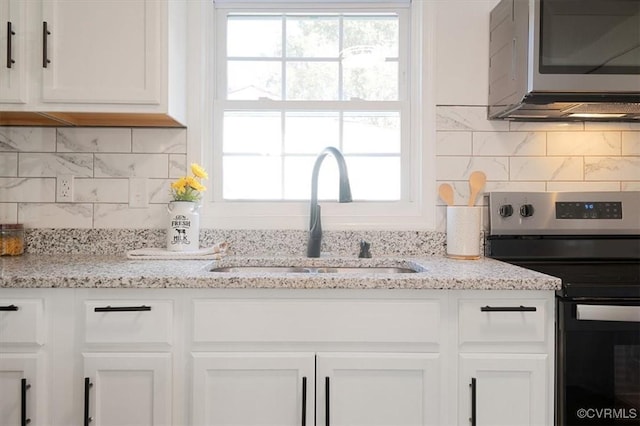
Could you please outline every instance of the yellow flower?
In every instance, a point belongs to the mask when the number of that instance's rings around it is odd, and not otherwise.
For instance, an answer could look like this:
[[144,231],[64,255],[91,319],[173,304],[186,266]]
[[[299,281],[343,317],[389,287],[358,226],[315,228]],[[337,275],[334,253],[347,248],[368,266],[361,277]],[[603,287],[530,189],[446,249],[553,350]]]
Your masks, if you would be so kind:
[[187,179],[186,177],[184,177],[180,178],[171,184],[171,187],[177,192],[175,193],[181,194],[185,192],[187,184],[188,184]]
[[194,175],[199,178],[204,179],[208,179],[208,175],[206,171],[201,166],[196,163],[192,163],[191,166],[191,170]]
[[206,172],[202,167],[195,163],[191,164],[191,170],[194,176],[184,176],[179,178],[171,184],[171,196],[174,201],[185,201],[196,202],[200,200],[202,192],[206,191],[206,187],[200,183],[200,179],[205,179],[209,177]]
[[203,190],[204,192],[204,187],[196,178],[189,176],[187,177],[186,178],[186,185],[194,190],[202,192]]

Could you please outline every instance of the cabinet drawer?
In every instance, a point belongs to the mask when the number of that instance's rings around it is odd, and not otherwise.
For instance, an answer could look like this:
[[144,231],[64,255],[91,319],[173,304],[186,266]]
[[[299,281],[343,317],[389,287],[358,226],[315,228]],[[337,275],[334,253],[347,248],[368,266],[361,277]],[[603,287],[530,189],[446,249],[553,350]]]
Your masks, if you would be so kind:
[[85,343],[152,343],[171,344],[173,331],[173,305],[172,301],[119,300],[95,300],[85,301],[84,307],[85,311]]
[[194,333],[193,338],[195,342],[279,342],[302,343],[309,342],[332,343],[390,343],[431,344],[440,342],[441,318],[439,300],[410,300],[312,299],[229,299],[213,300],[194,300]]
[[44,322],[43,318],[44,308],[44,301],[41,299],[0,299],[0,344],[35,344],[40,345],[44,344]]
[[495,300],[459,300],[459,344],[470,343],[545,343],[547,310],[547,301],[543,299],[497,299]]

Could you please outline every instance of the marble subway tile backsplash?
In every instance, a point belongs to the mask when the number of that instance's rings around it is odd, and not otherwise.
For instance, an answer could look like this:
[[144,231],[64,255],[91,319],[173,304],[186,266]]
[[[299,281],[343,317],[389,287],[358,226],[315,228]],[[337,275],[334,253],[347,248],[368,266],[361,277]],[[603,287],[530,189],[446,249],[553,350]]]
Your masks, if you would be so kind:
[[[187,129],[95,128],[58,128],[0,127],[0,222],[21,222],[30,228],[74,228],[91,229],[163,228],[164,208],[169,199],[169,182],[187,172]],[[486,119],[486,108],[482,106],[438,106],[436,110],[436,166],[435,175],[437,183],[448,182],[454,186],[454,204],[466,205],[469,195],[468,177],[473,170],[483,170],[488,177],[485,191],[640,191],[640,123],[524,122],[490,121]],[[149,206],[145,208],[129,208],[130,178],[146,178]],[[62,203],[56,200],[56,177],[61,174],[74,174],[74,203]],[[444,231],[444,203],[434,193],[432,202],[438,207],[437,231]]]
[[[482,106],[441,106],[437,108],[436,151],[436,179],[438,184],[445,182],[452,184],[454,189],[454,204],[465,205],[469,197],[468,175],[474,170],[482,170],[487,176],[486,191],[640,191],[640,123],[558,122],[523,122],[489,121],[485,119],[487,109]],[[444,231],[446,208],[442,200],[437,199],[436,230]]]
[[[486,191],[617,191],[637,190],[640,186],[640,123],[558,122],[511,122],[483,120],[487,109],[482,106],[439,106],[437,110],[437,162],[436,179],[438,183],[447,182],[454,184],[455,204],[463,204],[468,200],[469,192],[467,180],[471,170],[483,170],[487,176]],[[438,199],[437,204],[442,207],[444,202]]]
[[[169,184],[172,178],[183,175],[186,171],[186,129],[72,128],[58,128],[0,127],[0,222],[22,222],[29,228],[161,228],[159,221],[169,199]],[[148,208],[128,208],[130,178],[147,178]],[[57,178],[61,175],[74,175],[73,203],[64,203],[56,199]]]

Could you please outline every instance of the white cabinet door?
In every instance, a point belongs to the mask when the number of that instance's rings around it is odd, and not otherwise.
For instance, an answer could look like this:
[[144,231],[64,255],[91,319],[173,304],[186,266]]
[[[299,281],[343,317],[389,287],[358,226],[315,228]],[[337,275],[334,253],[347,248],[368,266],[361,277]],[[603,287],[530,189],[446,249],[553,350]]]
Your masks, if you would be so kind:
[[353,354],[318,354],[316,386],[317,403],[316,416],[319,425],[331,424],[333,426],[405,426],[440,425],[439,407],[440,395],[439,354]]
[[172,392],[171,355],[164,353],[83,353],[85,378],[85,408],[84,416],[92,418],[92,425],[98,426],[127,425],[171,425]]
[[43,76],[42,102],[55,102],[151,104],[158,104],[164,63],[162,52],[166,42],[162,32],[166,29],[166,5],[164,1],[152,0],[130,0],[124,1],[102,0],[48,0],[43,2],[43,20],[41,29],[46,40],[46,60],[41,64]]
[[0,0],[0,103],[26,103],[26,83],[27,61],[25,48],[27,39],[26,16],[25,2],[17,0]]
[[34,426],[46,423],[42,411],[45,405],[43,400],[44,390],[44,381],[39,377],[42,373],[41,362],[36,354],[0,353],[0,425],[19,425],[28,423]]
[[548,359],[547,354],[460,354],[459,388],[459,401],[458,425],[497,426],[549,425],[551,407],[546,403],[548,392],[552,390],[546,380]]
[[237,425],[248,426],[259,425],[288,426],[313,425],[314,383],[314,353],[198,353],[193,355],[193,416],[191,424],[195,425],[220,426]]

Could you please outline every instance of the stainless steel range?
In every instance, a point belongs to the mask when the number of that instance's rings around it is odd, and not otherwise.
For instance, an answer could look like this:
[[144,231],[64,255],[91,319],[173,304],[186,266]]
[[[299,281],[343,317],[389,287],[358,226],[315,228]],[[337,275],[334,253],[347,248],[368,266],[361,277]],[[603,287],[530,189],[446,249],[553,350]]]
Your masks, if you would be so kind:
[[485,248],[487,256],[562,278],[563,285],[556,295],[556,425],[640,425],[640,192],[521,193],[493,192],[489,196],[489,230]]

